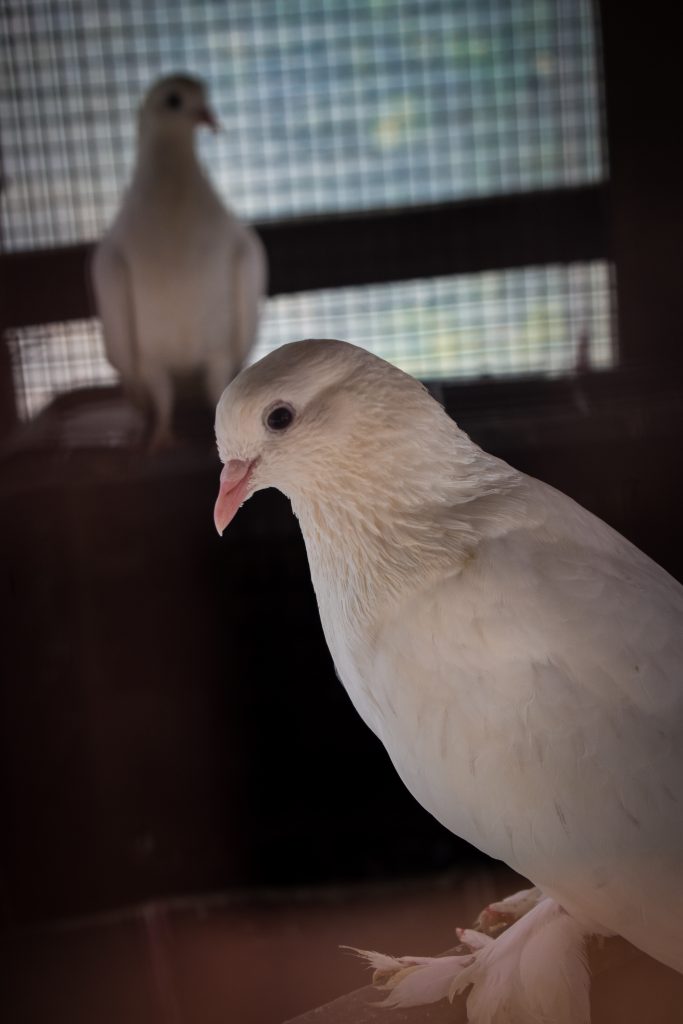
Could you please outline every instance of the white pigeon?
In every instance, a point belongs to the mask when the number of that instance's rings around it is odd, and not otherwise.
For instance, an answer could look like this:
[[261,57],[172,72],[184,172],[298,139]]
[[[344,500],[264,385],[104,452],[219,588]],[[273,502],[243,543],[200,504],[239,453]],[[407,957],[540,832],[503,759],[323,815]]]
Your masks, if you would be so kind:
[[256,234],[225,207],[204,172],[195,153],[195,129],[202,123],[217,127],[200,80],[176,74],[158,81],[146,95],[138,115],[138,151],[133,177],[117,217],[96,250],[92,268],[95,297],[103,327],[106,353],[132,399],[152,412],[151,448],[162,447],[170,441],[175,379],[201,371],[211,405],[215,405],[224,388],[241,367],[256,337],[260,304],[266,286],[266,262],[263,247]]
[[289,497],[301,524],[325,635],[340,677],[360,715],[384,744],[400,776],[419,802],[450,830],[532,880],[543,893],[516,894],[527,912],[494,941],[473,932],[463,934],[471,953],[438,959],[368,955],[390,988],[389,1005],[415,1005],[468,988],[468,1019],[479,1024],[585,1024],[590,1016],[585,941],[590,934],[617,934],[679,972],[683,963],[683,587],[613,529],[561,493],[484,452],[466,436],[418,382],[369,352],[339,341],[303,341],[282,347],[241,373],[226,390],[217,407],[216,432],[223,468],[214,517],[220,533],[253,492],[273,485]]

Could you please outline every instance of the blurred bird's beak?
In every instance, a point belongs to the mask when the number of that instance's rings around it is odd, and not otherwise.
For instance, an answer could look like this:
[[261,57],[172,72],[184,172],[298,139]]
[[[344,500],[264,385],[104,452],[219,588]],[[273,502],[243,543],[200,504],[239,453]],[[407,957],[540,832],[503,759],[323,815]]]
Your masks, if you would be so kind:
[[211,128],[215,132],[219,132],[222,130],[222,126],[211,109],[207,107],[202,107],[197,113],[197,124],[204,124]]
[[220,476],[219,494],[214,509],[214,522],[220,536],[234,517],[242,503],[246,500],[246,494],[255,462],[235,459],[226,462]]

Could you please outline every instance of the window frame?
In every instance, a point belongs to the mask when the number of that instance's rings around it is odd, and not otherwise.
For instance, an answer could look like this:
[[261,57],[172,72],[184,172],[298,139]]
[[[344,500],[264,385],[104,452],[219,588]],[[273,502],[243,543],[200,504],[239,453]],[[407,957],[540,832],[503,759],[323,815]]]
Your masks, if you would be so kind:
[[[269,253],[270,295],[519,267],[601,259],[613,264],[616,284],[618,364],[612,376],[639,366],[660,367],[664,376],[683,365],[683,348],[677,339],[683,318],[683,292],[679,279],[679,261],[673,257],[682,237],[680,183],[683,178],[681,147],[671,130],[678,120],[677,57],[673,57],[673,23],[666,32],[668,14],[646,23],[632,12],[627,17],[617,0],[600,0],[597,9],[603,64],[609,179],[599,184],[479,198],[425,206],[298,218],[255,225]],[[0,254],[0,330],[77,319],[95,314],[88,272],[92,243],[59,248]],[[10,362],[6,344],[0,344],[0,432],[6,434],[17,422]],[[633,75],[636,58],[657,42],[659,58],[647,65],[647,76]],[[503,387],[514,392],[515,381],[508,378]],[[477,387],[476,380],[457,387]]]

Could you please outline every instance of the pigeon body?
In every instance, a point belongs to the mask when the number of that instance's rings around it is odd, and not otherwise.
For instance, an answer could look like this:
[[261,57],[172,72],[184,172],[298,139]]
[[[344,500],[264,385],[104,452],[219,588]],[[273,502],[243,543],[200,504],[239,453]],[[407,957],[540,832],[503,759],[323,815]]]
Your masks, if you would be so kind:
[[[473,983],[468,1005],[472,1021],[580,1021],[589,1019],[582,939],[589,934],[618,934],[668,966],[683,972],[683,587],[631,543],[568,497],[484,452],[465,435],[418,382],[364,350],[336,341],[305,341],[282,347],[242,373],[226,390],[217,408],[216,431],[223,469],[215,516],[220,531],[252,492],[273,485],[289,496],[302,527],[325,635],[340,677],[360,715],[384,744],[402,780],[421,804],[454,833],[533,880],[545,896],[502,937],[452,967],[451,991]],[[420,1002],[415,976],[392,989],[397,1004]],[[430,999],[450,990],[420,961]]]
[[95,252],[92,271],[97,306],[102,320],[106,352],[132,399],[151,408],[153,420],[151,446],[161,446],[170,439],[175,379],[201,371],[210,403],[215,404],[224,388],[241,367],[255,339],[260,303],[265,290],[266,270],[264,251],[258,237],[224,206],[198,162],[194,147],[195,129],[201,122],[216,126],[201,82],[183,75],[163,79],[151,88],[140,109],[137,159],[133,177],[117,217]]

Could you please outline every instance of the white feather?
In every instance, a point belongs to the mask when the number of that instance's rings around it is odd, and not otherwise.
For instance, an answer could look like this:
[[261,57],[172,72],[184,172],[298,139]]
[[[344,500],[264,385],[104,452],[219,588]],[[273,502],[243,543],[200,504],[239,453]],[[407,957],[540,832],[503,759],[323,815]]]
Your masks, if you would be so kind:
[[522,1021],[532,1024],[585,1024],[589,1019],[588,974],[583,929],[552,900],[545,899],[496,940],[467,929],[457,931],[460,941],[471,945],[472,954],[431,958],[405,956],[397,958],[371,951],[354,950],[373,967],[375,985],[390,992],[381,1005],[389,1007],[408,1007],[428,1004],[470,990],[467,996],[468,1020],[473,1024],[518,1024]]
[[472,962],[472,956],[414,957],[409,956],[393,957],[382,953],[345,946],[364,960],[373,969],[373,985],[391,992],[380,1004],[387,1007],[414,1006],[435,1002],[448,997],[452,987],[454,975]]
[[492,937],[478,930],[465,928],[456,928],[456,932],[459,942],[469,947],[472,951],[476,951],[490,945],[494,940]]
[[[587,1020],[582,935],[617,933],[667,965],[683,972],[683,684],[683,587],[603,522],[551,487],[525,476],[472,444],[418,383],[375,356],[340,342],[310,341],[287,346],[245,371],[226,391],[218,407],[216,425],[220,456],[254,463],[249,492],[274,485],[288,495],[301,524],[326,637],[340,677],[360,714],[383,742],[405,784],[424,807],[451,830],[532,880],[548,896],[499,939],[477,951],[467,976],[475,983],[471,1000],[480,1021],[506,1021],[506,985],[513,1004],[533,1007],[539,1021]],[[263,410],[279,399],[296,410],[293,424],[284,435],[271,436],[264,427]],[[413,994],[419,973],[412,970],[403,983]]]
[[[194,151],[194,131],[199,118],[204,117],[206,101],[202,83],[176,75],[154,84],[140,110],[138,155],[133,178],[117,217],[95,252],[92,269],[95,295],[103,326],[106,353],[133,399],[150,402],[154,415],[153,445],[169,439],[175,378],[201,370],[209,398],[213,404],[244,362],[256,336],[259,308],[266,286],[266,264],[263,248],[257,236],[225,207],[200,166]],[[170,109],[164,104],[171,94],[179,98],[180,106]]]
[[484,946],[474,957],[472,964],[454,978],[451,993],[460,993],[472,984],[467,1000],[468,1018],[472,1024],[518,1024],[522,1021],[532,1024],[587,1024],[590,1017],[588,972],[583,931],[580,925],[551,900],[544,900],[497,939]]

